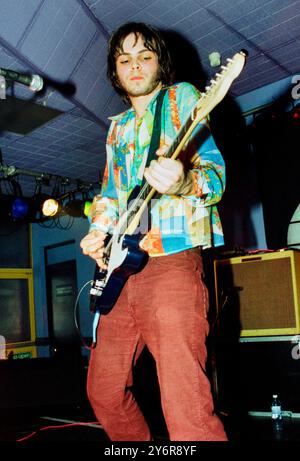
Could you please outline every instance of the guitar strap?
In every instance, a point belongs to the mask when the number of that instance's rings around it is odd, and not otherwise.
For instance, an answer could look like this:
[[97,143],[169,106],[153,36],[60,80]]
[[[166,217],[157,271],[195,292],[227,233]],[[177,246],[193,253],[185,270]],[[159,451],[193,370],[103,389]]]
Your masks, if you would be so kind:
[[[161,112],[164,96],[168,88],[162,88],[160,92],[157,97],[156,109],[155,109],[153,129],[151,137],[149,149],[146,163],[145,168],[149,166],[152,160],[156,159],[156,152],[159,147],[160,143],[161,127]],[[144,185],[146,181],[144,175],[143,177],[141,185],[135,187],[133,192],[130,197],[130,199],[137,196],[140,191]],[[151,227],[151,206],[147,207],[148,221],[147,220],[148,225],[147,227],[149,231]]]
[[[145,168],[148,167],[151,161],[156,158],[156,152],[159,147],[160,142],[161,126],[161,110],[163,101],[167,88],[163,88],[160,92],[157,97],[156,110],[155,108],[154,123],[153,128],[147,160]],[[144,177],[143,179],[142,186],[146,182]]]

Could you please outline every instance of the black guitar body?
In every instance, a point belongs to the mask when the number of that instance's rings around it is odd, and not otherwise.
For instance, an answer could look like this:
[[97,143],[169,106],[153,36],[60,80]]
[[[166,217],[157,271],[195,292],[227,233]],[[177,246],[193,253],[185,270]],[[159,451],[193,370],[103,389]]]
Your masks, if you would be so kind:
[[101,288],[101,281],[106,277],[106,271],[103,271],[96,265],[92,287],[90,291],[90,309],[93,313],[97,311],[101,314],[108,314],[111,310],[116,302],[127,280],[131,275],[140,271],[146,263],[148,258],[148,254],[138,246],[141,239],[141,235],[125,235],[123,242],[123,248],[128,248],[128,253],[123,263],[112,272],[104,288]]

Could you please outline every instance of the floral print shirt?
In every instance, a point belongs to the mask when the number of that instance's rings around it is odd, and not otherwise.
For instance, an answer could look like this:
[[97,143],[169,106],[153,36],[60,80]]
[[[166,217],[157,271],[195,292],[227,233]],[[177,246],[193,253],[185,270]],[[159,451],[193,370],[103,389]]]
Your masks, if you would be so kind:
[[[195,129],[188,144],[182,151],[179,157],[187,169],[193,172],[195,194],[188,196],[160,195],[151,201],[151,229],[141,229],[144,234],[139,246],[147,251],[150,256],[159,256],[178,252],[197,246],[205,248],[224,244],[223,234],[220,220],[216,205],[220,200],[225,188],[225,167],[223,159],[210,132],[207,122],[203,121]],[[111,124],[107,138],[107,160],[103,178],[101,193],[94,198],[90,213],[90,231],[95,228],[107,233],[112,233],[121,215],[126,211],[130,194],[136,185],[141,185],[153,127],[157,93],[149,104],[143,117],[138,120],[133,108],[111,118]],[[201,95],[192,84],[183,82],[168,87],[162,105],[160,146],[170,146]]]

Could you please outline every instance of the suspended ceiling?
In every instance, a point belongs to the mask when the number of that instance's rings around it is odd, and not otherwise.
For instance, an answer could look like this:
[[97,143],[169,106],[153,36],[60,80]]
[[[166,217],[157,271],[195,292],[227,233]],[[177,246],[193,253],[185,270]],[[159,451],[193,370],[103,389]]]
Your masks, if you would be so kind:
[[[0,0],[0,67],[28,74],[38,74],[44,78],[44,88],[39,92],[33,93],[24,85],[7,83],[6,99],[0,100],[0,143],[4,165],[15,165],[20,170],[28,170],[64,176],[89,182],[97,182],[101,176],[105,159],[105,138],[109,124],[108,117],[124,109],[123,104],[113,90],[106,77],[106,51],[109,34],[126,21],[140,21],[147,22],[167,32],[180,76],[195,81],[213,76],[216,70],[210,66],[208,56],[212,51],[220,51],[223,61],[242,48],[247,49],[249,53],[246,67],[231,87],[231,96],[236,97],[268,84],[300,73],[300,1],[284,0],[173,0],[104,0]],[[32,194],[35,186],[33,177],[20,176],[24,195]]]

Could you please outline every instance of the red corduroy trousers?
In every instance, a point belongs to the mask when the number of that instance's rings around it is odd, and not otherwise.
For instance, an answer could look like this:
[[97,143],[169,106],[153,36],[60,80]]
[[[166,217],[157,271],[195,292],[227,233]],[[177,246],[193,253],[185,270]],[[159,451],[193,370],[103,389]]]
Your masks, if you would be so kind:
[[148,426],[128,386],[132,381],[132,367],[146,343],[155,360],[160,390],[162,407],[170,439],[174,441],[223,441],[227,440],[222,423],[213,411],[213,403],[210,384],[205,372],[207,353],[205,343],[208,330],[207,314],[208,304],[207,288],[202,280],[202,257],[192,249],[179,253],[150,259],[142,271],[130,277],[112,311],[107,315],[101,317],[97,335],[97,345],[91,354],[88,375],[87,388],[88,396],[96,416],[111,440],[116,441],[150,441],[151,436]]

